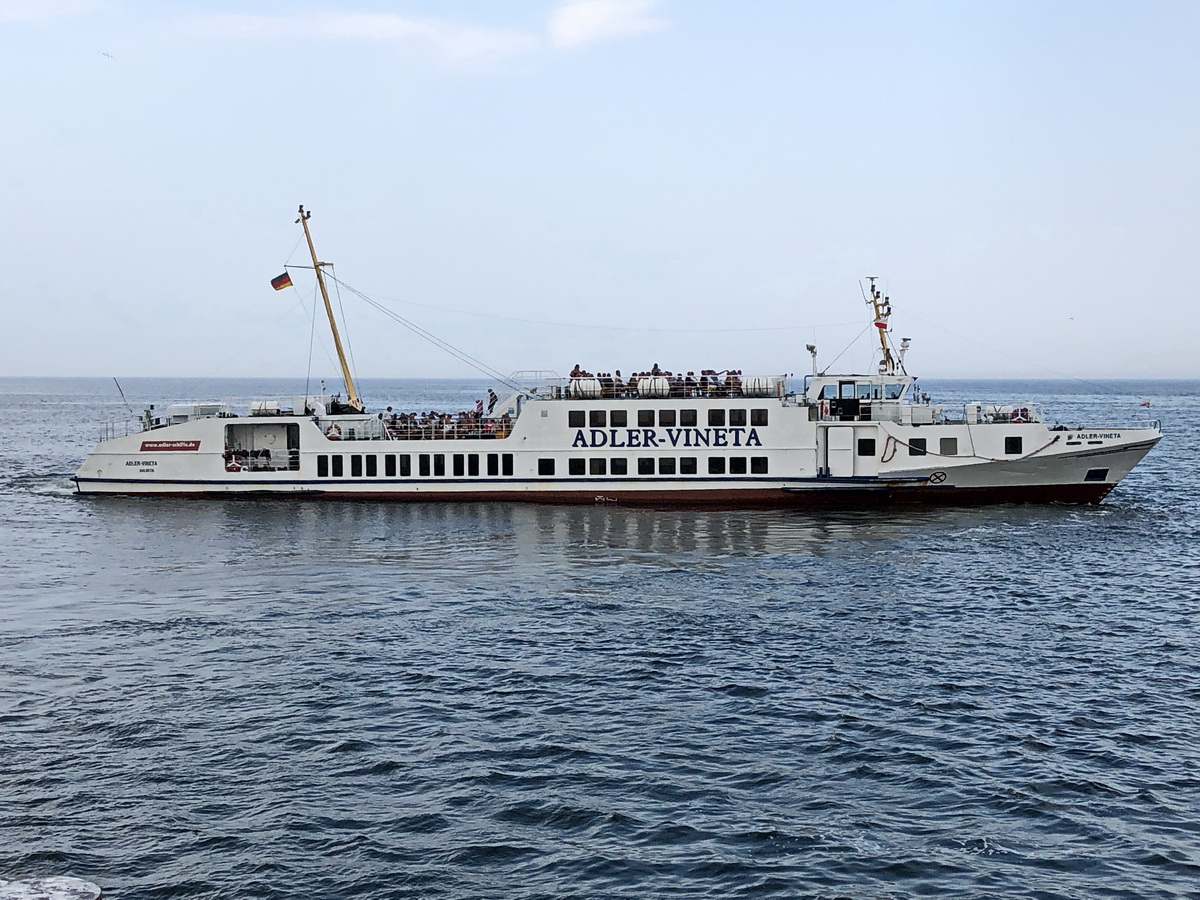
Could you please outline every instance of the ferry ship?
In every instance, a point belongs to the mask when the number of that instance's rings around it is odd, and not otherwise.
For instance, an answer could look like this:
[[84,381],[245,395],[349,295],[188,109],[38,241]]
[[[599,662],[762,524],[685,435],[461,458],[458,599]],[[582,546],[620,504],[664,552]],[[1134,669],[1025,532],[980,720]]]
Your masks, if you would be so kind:
[[866,301],[880,345],[876,372],[834,375],[818,369],[816,347],[808,345],[813,371],[794,387],[787,376],[705,372],[698,378],[653,371],[627,381],[587,374],[517,373],[508,379],[508,397],[456,417],[368,411],[358,394],[346,358],[308,223],[311,214],[300,207],[300,218],[344,378],[345,394],[254,402],[242,413],[222,403],[176,404],[144,411],[139,432],[105,438],[85,459],[73,479],[80,494],[199,496],[285,496],[402,501],[491,502],[747,507],[824,507],[1045,502],[1099,503],[1162,438],[1159,422],[1132,427],[1051,425],[1033,403],[969,403],[957,408],[931,403],[904,366],[910,340],[892,341],[890,301],[869,277]]

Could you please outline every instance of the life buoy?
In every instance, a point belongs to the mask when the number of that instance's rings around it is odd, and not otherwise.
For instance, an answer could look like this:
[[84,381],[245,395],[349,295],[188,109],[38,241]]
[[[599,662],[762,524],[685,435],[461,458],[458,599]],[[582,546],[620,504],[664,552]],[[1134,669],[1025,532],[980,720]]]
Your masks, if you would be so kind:
[[341,440],[342,432],[338,423],[333,423],[326,430],[325,435],[328,440]]
[[1014,409],[1010,417],[1010,422],[1018,424],[1025,423],[1029,421],[1028,409],[1024,408],[1020,408],[1018,409]]
[[228,472],[240,472],[242,468],[241,464],[236,459],[226,462],[225,469]]

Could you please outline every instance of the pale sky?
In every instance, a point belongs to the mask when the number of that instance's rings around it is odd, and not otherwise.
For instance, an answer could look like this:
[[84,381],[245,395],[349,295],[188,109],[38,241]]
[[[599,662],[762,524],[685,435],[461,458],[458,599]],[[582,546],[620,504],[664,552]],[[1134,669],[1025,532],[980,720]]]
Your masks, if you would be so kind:
[[[319,252],[342,280],[500,371],[547,369],[739,368],[748,374],[807,372],[809,341],[829,364],[869,322],[858,282],[876,274],[893,297],[895,335],[913,338],[909,370],[925,377],[1200,377],[1200,358],[1192,340],[1200,231],[1200,3],[1018,0],[923,2],[648,0],[309,0],[305,2],[150,0],[0,0],[3,314],[0,375],[304,376],[308,361],[311,273],[291,270],[298,289],[273,292],[269,279],[306,258],[294,211],[308,206]],[[453,377],[476,372],[342,292],[357,372],[364,377]],[[864,338],[832,369],[868,371],[873,351]],[[336,373],[325,349],[317,350],[314,373]]]

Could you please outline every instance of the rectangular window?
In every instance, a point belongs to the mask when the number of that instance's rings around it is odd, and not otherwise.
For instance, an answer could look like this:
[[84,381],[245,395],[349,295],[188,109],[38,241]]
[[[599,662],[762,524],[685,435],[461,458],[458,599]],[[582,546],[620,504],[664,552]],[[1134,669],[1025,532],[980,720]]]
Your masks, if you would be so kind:
[[568,419],[569,427],[574,428],[581,428],[585,427],[585,412],[582,410],[572,410],[568,412]]
[[363,473],[363,457],[359,454],[354,454],[350,456],[351,472],[351,477],[362,477]]
[[954,437],[942,437],[939,443],[939,453],[943,456],[955,456],[958,452],[958,440]]
[[445,476],[446,472],[446,454],[433,454],[433,474],[436,476]]
[[724,457],[710,457],[708,460],[708,470],[709,474],[725,474],[726,469]]
[[331,458],[332,476],[336,478],[343,477],[344,472],[343,465],[343,459],[342,455],[333,455]]
[[922,456],[927,455],[927,440],[924,438],[910,438],[908,441],[908,456]]
[[744,409],[729,409],[729,419],[728,423],[730,427],[745,427],[747,423],[747,411]]
[[422,477],[427,477],[431,474],[430,456],[429,454],[418,454],[418,474]]
[[553,476],[555,473],[555,460],[552,458],[542,458],[538,460],[538,472],[539,476]]
[[499,475],[499,454],[493,453],[489,453],[487,456],[487,476],[495,476]]
[[465,454],[458,453],[453,454],[452,463],[452,469],[454,477],[463,477],[465,474]]
[[654,427],[654,411],[647,409],[638,409],[638,427],[643,428],[650,428]]
[[708,412],[708,425],[712,427],[723,427],[725,424],[725,409],[710,409]]
[[586,461],[581,458],[571,458],[568,462],[568,473],[572,476],[583,476],[586,472]]
[[612,475],[626,475],[628,471],[628,461],[623,458],[614,458],[610,460],[610,471]]
[[747,473],[747,461],[745,457],[731,457],[729,460],[729,473],[738,475]]
[[762,427],[768,425],[768,409],[751,409],[750,423],[752,427]]
[[658,470],[660,475],[672,475],[676,474],[676,459],[669,457],[659,458],[659,466]]
[[377,466],[378,458],[376,455],[372,454],[365,457],[365,473],[367,477],[377,477],[378,473]]
[[1023,440],[1021,436],[1007,436],[1005,439],[1005,454],[1010,455],[1018,455],[1022,453]]
[[750,457],[750,468],[751,474],[768,474],[768,457]]
[[625,428],[628,424],[628,416],[626,410],[612,410],[610,413],[610,419],[611,427],[616,428]]
[[480,473],[479,458],[479,454],[468,454],[468,476],[473,477],[477,477]]
[[658,414],[658,419],[659,427],[666,428],[671,427],[675,427],[676,419],[676,412],[673,410],[660,410]]
[[874,457],[876,454],[876,440],[873,438],[860,438],[857,442],[857,456]]
[[693,457],[686,457],[679,460],[679,473],[682,475],[695,475],[698,471],[697,459]]
[[411,477],[412,472],[411,463],[411,454],[402,454],[399,458],[399,475],[402,477]]
[[697,410],[691,409],[692,410],[685,409],[680,411],[679,416],[679,423],[681,427],[697,427],[698,421],[698,417]]
[[502,474],[505,476],[512,476],[514,470],[513,453],[504,453],[502,456]]
[[638,458],[638,475],[653,475],[655,471],[655,462],[653,458]]
[[384,458],[384,467],[385,477],[395,477],[397,472],[396,465],[396,454],[387,454]]
[[323,454],[317,456],[317,477],[329,477],[329,456]]
[[1088,482],[1103,482],[1107,480],[1109,470],[1106,468],[1101,468],[1099,469],[1090,469],[1086,474],[1084,480]]
[[589,425],[593,428],[603,428],[607,427],[607,419],[605,410],[591,410],[589,413]]
[[594,476],[599,475],[601,476],[606,475],[607,462],[605,458],[593,458],[589,460],[589,474]]

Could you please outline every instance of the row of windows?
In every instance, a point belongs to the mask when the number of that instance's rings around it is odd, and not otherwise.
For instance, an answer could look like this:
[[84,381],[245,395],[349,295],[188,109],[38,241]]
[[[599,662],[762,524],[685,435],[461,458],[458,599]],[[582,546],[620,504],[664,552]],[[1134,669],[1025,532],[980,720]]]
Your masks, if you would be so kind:
[[[636,459],[637,475],[699,475],[698,459],[694,457],[646,457]],[[607,475],[622,476],[629,474],[629,460],[622,458],[570,458],[568,462],[568,475],[573,476],[603,476]],[[728,474],[768,474],[768,457],[708,457],[707,464],[708,474],[725,475],[728,466]],[[556,461],[551,458],[543,458],[538,460],[538,473],[542,476],[554,476],[556,471]]]
[[[958,454],[958,439],[953,437],[944,437],[939,439],[939,456],[954,456]],[[911,438],[907,442],[909,456],[923,456],[928,454],[927,438]],[[857,455],[871,457],[876,455],[877,446],[875,438],[859,438],[857,444]],[[1006,436],[1005,441],[1005,455],[1019,455],[1023,453],[1023,441],[1022,436]]]
[[[379,477],[379,454],[349,454],[349,477]],[[386,454],[382,456],[384,477],[411,477],[413,473],[413,454]],[[481,471],[481,453],[463,454],[450,454],[451,470],[454,477],[479,476]],[[417,475],[422,477],[447,475],[447,454],[434,454],[416,454]],[[346,455],[336,454],[331,455],[321,454],[317,456],[317,477],[346,477]],[[513,476],[513,453],[483,453],[487,476]]]
[[[707,424],[711,427],[725,427],[728,420],[728,427],[762,427],[768,425],[768,409],[708,409],[707,414]],[[623,428],[629,425],[628,410],[569,410],[568,423],[570,428]],[[674,410],[657,410],[657,427],[666,428],[681,427],[698,427],[699,421],[698,411],[694,409]],[[656,411],[652,409],[638,409],[637,414],[637,427],[652,428],[656,426]]]

